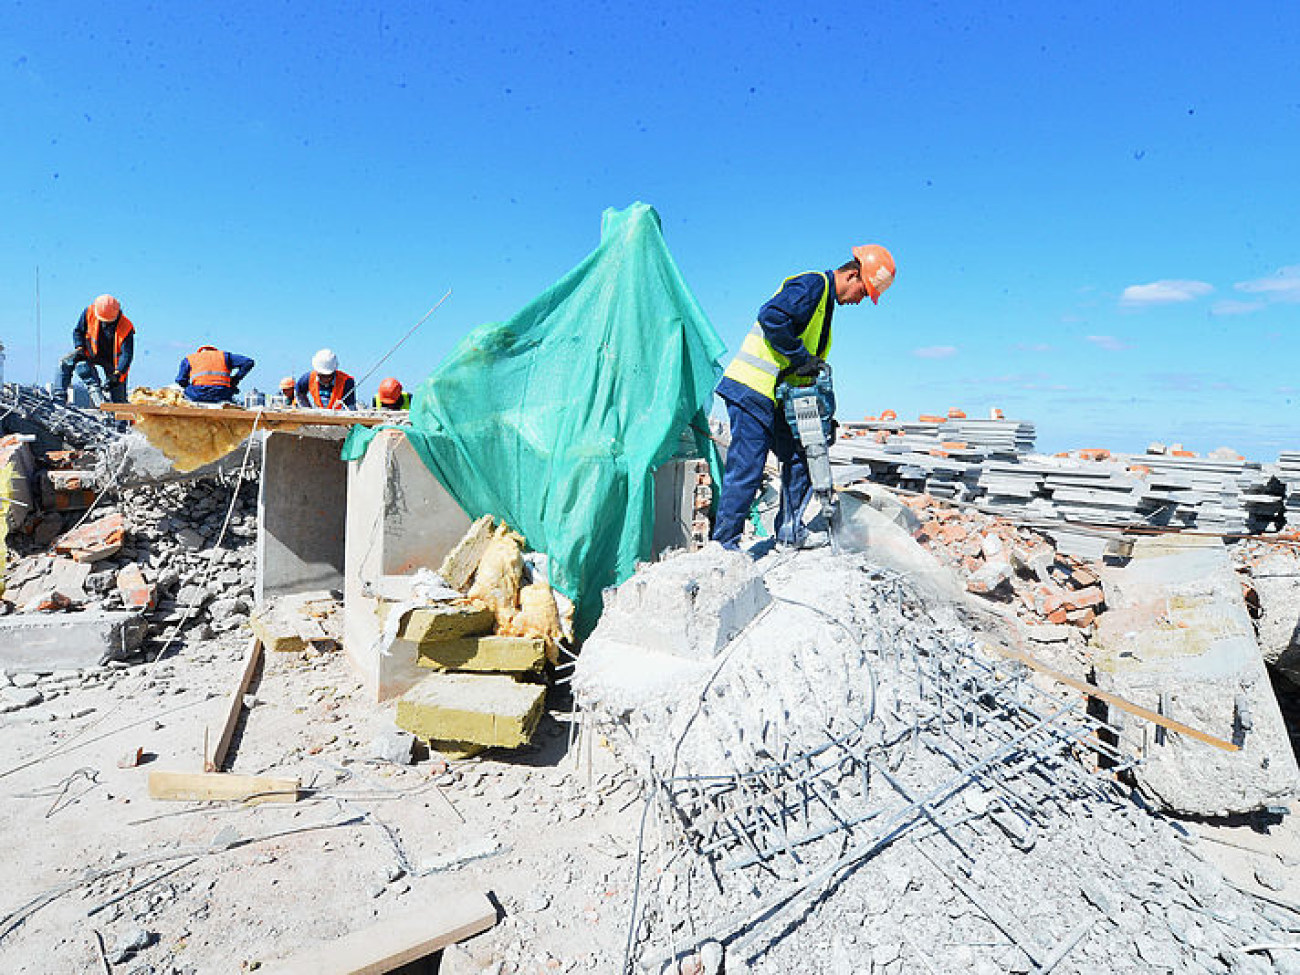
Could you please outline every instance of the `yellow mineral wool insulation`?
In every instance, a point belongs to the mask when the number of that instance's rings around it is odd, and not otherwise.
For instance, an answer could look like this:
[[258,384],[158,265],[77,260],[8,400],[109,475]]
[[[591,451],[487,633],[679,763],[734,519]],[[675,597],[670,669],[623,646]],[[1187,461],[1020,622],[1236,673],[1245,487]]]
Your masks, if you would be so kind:
[[472,524],[465,535],[445,558],[438,573],[447,584],[457,590],[464,592],[477,568],[488,543],[494,532],[494,521],[491,515],[484,515]]
[[[135,418],[135,428],[170,459],[178,472],[187,473],[223,457],[235,449],[253,432],[253,420],[219,420],[221,409],[211,409],[212,417],[196,417],[141,415]],[[156,390],[141,386],[130,394],[130,403],[192,407],[197,405],[185,399],[180,390],[167,388]]]
[[540,638],[544,641],[547,660],[554,664],[558,663],[558,641],[564,636],[554,595],[546,579],[539,579],[519,591],[519,611],[498,631],[501,635]]
[[509,624],[518,607],[518,599],[523,567],[522,550],[523,538],[502,524],[490,538],[479,562],[468,596],[493,610],[499,628]]

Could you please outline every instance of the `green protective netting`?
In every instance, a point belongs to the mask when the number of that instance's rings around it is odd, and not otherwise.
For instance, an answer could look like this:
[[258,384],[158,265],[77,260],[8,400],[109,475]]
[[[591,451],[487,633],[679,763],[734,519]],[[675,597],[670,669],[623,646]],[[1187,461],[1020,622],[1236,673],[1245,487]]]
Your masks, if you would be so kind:
[[[708,458],[719,483],[716,452],[708,435],[707,410],[725,347],[680,274],[664,242],[658,213],[646,204],[603,213],[600,245],[580,264],[506,322],[483,324],[469,333],[414,394],[409,427],[401,427],[424,462],[471,518],[492,514],[523,534],[530,548],[548,554],[552,586],[576,602],[578,634],[586,635],[599,615],[602,589],[625,581],[651,553],[654,508],[653,471],[677,453],[683,432],[692,429],[696,455]],[[354,427],[342,450],[345,461],[361,458],[377,429]]]

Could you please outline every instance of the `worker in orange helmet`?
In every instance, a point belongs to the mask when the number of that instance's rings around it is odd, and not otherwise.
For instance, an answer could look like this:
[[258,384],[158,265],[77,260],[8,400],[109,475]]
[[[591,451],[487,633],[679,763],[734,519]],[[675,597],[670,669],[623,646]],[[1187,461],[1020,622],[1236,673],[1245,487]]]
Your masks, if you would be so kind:
[[389,377],[382,381],[373,402],[374,408],[392,410],[410,410],[411,394],[404,392],[401,382],[395,378]]
[[[60,361],[56,384],[61,398],[65,398],[74,372],[86,386],[95,405],[108,401],[126,403],[126,384],[134,350],[134,326],[130,319],[121,314],[120,300],[109,294],[102,294],[83,310],[73,330],[74,350]],[[103,370],[104,378],[102,384],[97,368]]]
[[203,345],[195,352],[181,360],[176,382],[182,388],[187,399],[197,402],[216,403],[233,401],[238,392],[238,385],[256,364],[253,359],[236,353],[222,351],[210,345]]
[[295,405],[296,395],[296,380],[291,376],[286,376],[281,379],[279,386],[280,395],[285,398],[285,405],[291,407]]
[[757,319],[715,390],[727,406],[731,436],[712,538],[731,550],[738,547],[757,492],[761,486],[768,451],[774,452],[781,467],[781,501],[774,525],[777,543],[802,547],[813,543],[802,521],[813,491],[805,455],[777,402],[776,387],[783,382],[798,386],[812,385],[823,367],[831,345],[832,318],[838,305],[856,305],[869,296],[874,305],[895,280],[895,260],[888,250],[874,243],[851,248],[852,258],[835,270],[806,272],[786,278],[778,292],[759,309]]

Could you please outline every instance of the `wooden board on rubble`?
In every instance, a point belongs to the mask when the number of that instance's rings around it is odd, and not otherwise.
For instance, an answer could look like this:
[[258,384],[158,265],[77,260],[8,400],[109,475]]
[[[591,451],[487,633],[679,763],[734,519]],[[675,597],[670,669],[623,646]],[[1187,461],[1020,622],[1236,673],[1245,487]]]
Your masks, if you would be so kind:
[[437,951],[491,928],[497,921],[497,910],[484,893],[458,893],[454,896],[426,898],[428,906],[375,924],[330,942],[309,948],[287,959],[266,963],[260,970],[268,975],[382,975],[424,958]]
[[189,773],[166,771],[150,772],[148,783],[150,798],[168,800],[209,801],[296,802],[299,788],[299,780],[224,773]]
[[350,426],[354,425],[371,426],[392,422],[407,415],[403,413],[395,417],[392,410],[386,413],[340,410],[336,411],[297,409],[252,409],[196,406],[175,406],[160,404],[104,403],[98,408],[121,417],[146,416],[181,417],[221,421],[240,420],[251,422],[258,418],[259,425],[265,429],[280,426],[333,425]]

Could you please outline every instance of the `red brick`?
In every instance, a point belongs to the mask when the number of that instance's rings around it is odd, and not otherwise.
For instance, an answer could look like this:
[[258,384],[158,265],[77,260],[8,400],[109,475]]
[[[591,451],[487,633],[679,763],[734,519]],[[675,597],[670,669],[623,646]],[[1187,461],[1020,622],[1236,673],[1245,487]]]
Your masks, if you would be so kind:
[[1078,610],[1083,608],[1099,606],[1104,602],[1104,595],[1102,589],[1098,586],[1091,586],[1068,594],[1065,603],[1067,607]]
[[80,562],[93,562],[113,555],[122,547],[125,534],[125,519],[122,513],[112,513],[85,524],[63,535],[55,544],[55,551],[59,554],[65,554]]
[[1091,608],[1084,608],[1070,611],[1066,614],[1066,619],[1072,624],[1081,627],[1091,626],[1097,616]]
[[1054,611],[1047,614],[1046,618],[1049,623],[1058,624],[1063,624],[1067,622],[1067,611],[1063,608],[1059,608]]
[[156,601],[156,588],[146,581],[139,566],[133,563],[122,567],[117,574],[116,585],[127,607],[145,610],[153,608]]

